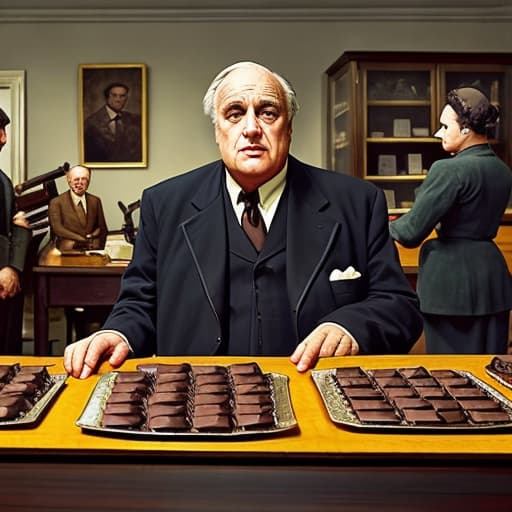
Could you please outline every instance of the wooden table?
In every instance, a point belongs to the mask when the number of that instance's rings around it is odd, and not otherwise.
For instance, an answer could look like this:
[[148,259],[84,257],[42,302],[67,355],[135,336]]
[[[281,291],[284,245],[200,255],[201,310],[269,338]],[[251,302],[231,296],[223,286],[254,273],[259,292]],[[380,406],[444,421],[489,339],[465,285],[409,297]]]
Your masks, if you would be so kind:
[[[235,511],[350,511],[355,510],[406,511],[510,510],[512,499],[512,431],[465,433],[410,433],[358,431],[338,426],[331,422],[309,372],[300,375],[287,358],[256,358],[264,371],[288,375],[290,392],[298,428],[278,435],[239,439],[164,440],[109,436],[86,433],[75,425],[97,380],[97,375],[82,381],[69,378],[64,389],[40,424],[34,429],[0,430],[0,466],[1,498],[6,510],[35,510],[218,511],[227,509]],[[468,370],[512,399],[512,392],[485,375],[484,368],[491,356],[356,356],[320,360],[317,369],[356,365],[368,368],[384,368],[422,365],[429,369],[448,368]],[[247,357],[170,357],[129,360],[121,369],[134,369],[137,363],[189,361],[194,364],[225,364],[255,360]],[[51,364],[50,373],[63,373],[61,358],[2,357],[0,363]],[[106,363],[100,373],[112,370]]]
[[126,267],[126,262],[111,263],[103,256],[72,255],[62,256],[50,246],[40,256],[38,265],[33,270],[35,280],[34,299],[34,354],[38,356],[50,355],[48,307],[111,306],[115,303],[119,292],[121,277]]

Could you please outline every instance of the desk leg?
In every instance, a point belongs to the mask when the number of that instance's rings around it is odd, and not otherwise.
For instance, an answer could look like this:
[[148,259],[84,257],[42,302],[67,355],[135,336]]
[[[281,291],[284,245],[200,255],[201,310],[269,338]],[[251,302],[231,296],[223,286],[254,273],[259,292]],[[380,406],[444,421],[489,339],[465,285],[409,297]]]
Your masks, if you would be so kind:
[[34,296],[34,355],[39,356],[50,356],[49,337],[48,297],[48,277],[42,274],[36,274],[36,286]]

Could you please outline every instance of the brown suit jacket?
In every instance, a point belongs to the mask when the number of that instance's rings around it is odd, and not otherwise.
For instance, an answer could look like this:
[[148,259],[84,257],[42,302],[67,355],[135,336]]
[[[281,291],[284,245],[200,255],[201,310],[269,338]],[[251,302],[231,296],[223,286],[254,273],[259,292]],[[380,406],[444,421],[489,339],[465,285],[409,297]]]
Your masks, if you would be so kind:
[[55,239],[57,248],[64,251],[69,250],[82,250],[103,249],[105,245],[107,233],[108,231],[102,207],[101,199],[93,194],[85,193],[87,208],[87,212],[85,222],[81,220],[77,207],[73,202],[71,192],[68,191],[61,194],[57,197],[51,200],[48,211],[52,235]]

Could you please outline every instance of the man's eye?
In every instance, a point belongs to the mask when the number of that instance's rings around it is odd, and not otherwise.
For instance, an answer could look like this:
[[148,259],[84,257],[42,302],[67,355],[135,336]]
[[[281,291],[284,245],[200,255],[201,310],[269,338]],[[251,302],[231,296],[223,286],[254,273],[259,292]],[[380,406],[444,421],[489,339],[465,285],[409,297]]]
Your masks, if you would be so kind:
[[232,111],[227,113],[226,118],[231,121],[235,122],[239,120],[242,116],[243,115],[241,111]]
[[273,121],[278,117],[278,113],[275,110],[271,109],[265,109],[261,111],[260,116],[260,117],[266,121]]

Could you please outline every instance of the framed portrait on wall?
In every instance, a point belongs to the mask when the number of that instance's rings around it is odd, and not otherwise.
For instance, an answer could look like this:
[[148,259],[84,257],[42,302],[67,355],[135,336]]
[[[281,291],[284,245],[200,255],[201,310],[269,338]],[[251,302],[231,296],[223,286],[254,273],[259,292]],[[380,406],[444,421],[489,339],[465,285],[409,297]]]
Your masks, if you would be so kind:
[[80,161],[85,165],[96,168],[128,168],[147,167],[147,70],[145,64],[80,64],[79,69],[79,131]]

